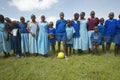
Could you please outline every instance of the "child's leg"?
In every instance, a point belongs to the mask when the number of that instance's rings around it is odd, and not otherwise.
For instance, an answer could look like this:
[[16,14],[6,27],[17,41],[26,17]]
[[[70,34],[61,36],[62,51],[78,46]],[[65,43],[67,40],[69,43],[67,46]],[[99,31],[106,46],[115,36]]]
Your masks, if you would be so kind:
[[116,57],[118,54],[119,49],[119,45],[117,44],[115,44],[114,51]]
[[111,43],[106,43],[106,48],[107,54],[110,50]]
[[61,42],[58,42],[58,50],[60,53],[60,48]]
[[102,49],[104,53],[105,49],[104,51],[105,47],[103,43],[102,45]]
[[[68,48],[70,47],[66,46],[66,54],[69,54],[68,53]],[[67,55],[67,56],[68,56],[69,55]]]
[[71,57],[72,52],[71,51],[72,47],[70,45],[70,48],[69,53]]
[[52,55],[55,56],[55,45],[50,46],[52,47]]
[[64,52],[67,57],[68,55],[66,51],[66,42],[63,42]]

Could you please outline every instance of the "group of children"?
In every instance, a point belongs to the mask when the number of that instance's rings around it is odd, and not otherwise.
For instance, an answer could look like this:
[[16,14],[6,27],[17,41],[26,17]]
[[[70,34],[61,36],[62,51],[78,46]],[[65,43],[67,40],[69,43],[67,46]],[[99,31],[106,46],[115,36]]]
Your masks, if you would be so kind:
[[[67,56],[72,54],[70,53],[77,54],[75,53],[81,54],[83,51],[88,50],[89,50],[90,54],[91,52],[93,53],[94,51],[99,52],[99,45],[102,45],[103,52],[109,53],[111,44],[113,41],[115,44],[115,55],[116,55],[120,54],[120,50],[119,52],[120,46],[120,14],[119,16],[119,20],[114,19],[114,13],[112,12],[109,13],[109,19],[104,22],[104,18],[97,19],[99,18],[95,17],[95,12],[91,10],[90,17],[91,18],[85,19],[85,12],[81,12],[80,15],[77,13],[74,14],[74,19],[70,20],[65,20],[64,18],[64,14],[62,11],[59,15],[60,19],[56,21],[56,26],[54,29],[54,24],[53,22],[49,22],[49,23],[45,20],[45,16],[43,15],[41,16],[41,20],[40,22],[36,22],[36,17],[35,15],[31,15],[31,22],[26,23],[25,20],[24,16],[20,18],[20,22],[12,21],[7,17],[5,19],[3,15],[0,15],[0,53],[4,51],[5,57],[9,57],[10,55],[9,53],[12,49],[15,55],[15,56],[19,58],[19,57],[23,56],[24,52],[26,54],[32,54],[36,56],[39,54],[40,54],[46,57],[50,50],[50,48],[51,46],[52,54],[55,55],[55,49],[56,41],[58,41],[58,52],[62,51],[61,50],[61,44],[63,45],[63,49],[65,54],[65,57],[69,57]],[[105,45],[105,41],[106,43],[106,48]],[[73,53],[72,51],[73,48]]]

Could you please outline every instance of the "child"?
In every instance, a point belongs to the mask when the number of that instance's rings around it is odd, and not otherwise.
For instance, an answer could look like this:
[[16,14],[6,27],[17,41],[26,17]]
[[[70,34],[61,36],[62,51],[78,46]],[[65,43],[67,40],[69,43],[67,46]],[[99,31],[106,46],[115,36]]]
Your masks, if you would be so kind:
[[55,28],[53,28],[53,22],[50,22],[48,28],[48,36],[49,42],[52,48],[52,54],[55,55],[55,46],[56,42],[55,35]]
[[4,57],[6,58],[10,56],[9,52],[11,51],[11,48],[9,36],[9,29],[8,31],[9,26],[4,22],[4,16],[0,14],[0,53],[4,52],[5,56]]
[[120,14],[119,16],[119,20],[117,21],[117,25],[115,33],[114,42],[115,43],[114,52],[115,56],[119,55],[120,53]]
[[71,21],[71,25],[73,26],[75,31],[74,36],[73,40],[74,38],[73,46],[73,50],[74,48],[73,53],[75,53],[75,50],[78,50],[78,54],[80,54],[79,45],[80,47],[79,43],[80,31],[79,33],[80,29],[80,21],[77,19],[79,19],[79,15],[80,14],[76,13],[74,15],[74,19],[75,20]]
[[[62,11],[59,16],[61,17],[59,18],[61,19],[57,20],[56,25],[56,36],[58,43],[58,50],[60,53],[61,40],[63,42],[64,52],[66,55],[66,20],[64,20],[64,13]],[[66,56],[65,55],[65,57],[66,57]]]
[[89,42],[88,40],[89,46],[89,53],[91,53],[92,43],[91,42],[91,38],[90,40],[91,35],[94,31],[94,27],[97,26],[98,26],[99,22],[99,20],[96,16],[95,18],[95,13],[96,12],[92,11],[91,10],[90,15],[92,17],[88,18],[88,34]]
[[81,49],[83,51],[88,50],[88,36],[87,25],[88,21],[84,18],[85,16],[85,12],[81,12],[80,15],[80,35],[79,42],[80,48],[78,49]]
[[28,32],[26,28],[27,28],[27,23],[25,23],[25,19],[26,18],[22,17],[20,19],[21,24],[20,22],[19,27],[21,34],[21,45],[22,53],[25,54],[23,53],[28,53],[28,41],[29,43],[28,39],[29,37],[28,36]]
[[37,41],[39,28],[38,23],[36,21],[36,17],[33,13],[33,15],[31,15],[31,20],[33,20],[29,23],[28,24],[27,29],[29,33],[29,53],[34,54],[36,57],[37,55]]
[[20,35],[20,30],[18,29],[17,22],[13,21],[12,24],[11,24],[13,29],[12,29],[11,33],[12,37],[11,35],[12,39],[12,42],[14,54],[16,57],[16,58],[20,58],[21,56],[21,51],[20,44],[21,46],[20,41],[21,43],[20,37],[21,33]]
[[68,55],[68,48],[70,48],[70,51],[69,52],[71,56],[71,49],[73,46],[73,36],[75,32],[74,28],[73,27],[72,25],[71,27],[71,21],[69,20],[67,20],[66,31],[67,36],[66,47],[67,57]]
[[96,25],[94,28],[94,31],[91,36],[92,49],[93,51],[98,52],[99,52],[99,44],[100,46],[102,36],[101,35],[98,31],[98,27]]
[[109,19],[105,21],[105,31],[106,45],[106,53],[109,53],[110,49],[111,43],[113,41],[113,37],[115,34],[115,30],[117,25],[117,21],[118,20],[114,19],[114,14],[115,13],[111,12],[109,14]]
[[101,33],[102,39],[101,43],[100,44],[102,45],[102,49],[104,53],[104,32],[105,34],[104,29],[104,18],[100,18],[100,23],[99,21],[100,24],[98,26],[98,32]]
[[48,22],[45,21],[45,16],[43,14],[41,17],[41,23],[40,21],[38,25],[39,25],[40,30],[38,36],[39,34],[38,39],[38,54],[40,54],[44,56],[45,57],[47,57],[47,55],[49,51],[48,38],[48,32],[47,34],[48,26]]

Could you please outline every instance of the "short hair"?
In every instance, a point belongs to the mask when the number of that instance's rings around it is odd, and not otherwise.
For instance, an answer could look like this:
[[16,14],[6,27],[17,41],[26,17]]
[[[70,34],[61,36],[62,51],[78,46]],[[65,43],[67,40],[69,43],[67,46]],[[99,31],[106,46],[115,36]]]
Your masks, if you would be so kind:
[[0,15],[0,22],[3,23],[4,23],[4,17],[1,13]]

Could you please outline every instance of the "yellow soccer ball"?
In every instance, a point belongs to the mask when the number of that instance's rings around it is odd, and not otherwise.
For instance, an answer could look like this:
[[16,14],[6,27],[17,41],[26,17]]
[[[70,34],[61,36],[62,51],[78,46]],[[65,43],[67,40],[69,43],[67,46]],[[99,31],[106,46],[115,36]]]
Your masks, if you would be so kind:
[[57,58],[59,59],[63,59],[65,57],[63,52],[59,52]]

